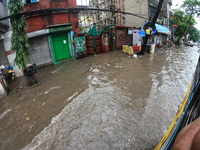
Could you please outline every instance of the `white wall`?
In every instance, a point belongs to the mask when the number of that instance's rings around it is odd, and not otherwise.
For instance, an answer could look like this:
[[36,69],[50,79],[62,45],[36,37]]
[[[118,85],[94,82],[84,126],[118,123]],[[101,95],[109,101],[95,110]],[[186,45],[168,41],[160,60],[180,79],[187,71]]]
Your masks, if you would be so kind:
[[5,85],[1,83],[4,81],[0,79],[0,99],[6,96],[7,96],[7,94],[6,87],[2,85]]

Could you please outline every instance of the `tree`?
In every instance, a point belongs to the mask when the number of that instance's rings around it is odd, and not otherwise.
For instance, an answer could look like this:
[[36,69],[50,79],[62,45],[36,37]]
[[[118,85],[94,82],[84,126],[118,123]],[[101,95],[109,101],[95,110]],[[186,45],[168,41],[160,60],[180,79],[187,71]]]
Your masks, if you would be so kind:
[[[182,9],[183,7],[185,14],[186,17],[187,15],[186,22],[186,26],[183,27],[184,35],[188,32],[189,26],[190,28],[193,24],[192,25],[193,19],[193,18],[196,14],[196,16],[200,16],[200,8],[199,10],[200,5],[200,1],[198,0],[192,0],[194,1],[189,0],[185,0],[181,6]],[[177,41],[178,43],[179,41],[181,37],[181,35]]]
[[190,39],[194,41],[195,42],[197,42],[199,39],[200,35],[198,29],[193,26],[188,30],[189,36],[190,34]]
[[[176,9],[175,9],[173,14],[173,18],[171,20],[172,24],[174,24],[178,25],[178,26],[174,33],[175,36],[180,37],[184,36],[186,32],[185,33],[186,28],[189,29],[190,29],[189,27],[193,26],[195,24],[195,20],[192,16],[191,19],[190,16],[185,14],[186,13],[180,10]],[[177,42],[178,43],[180,39],[178,39]],[[190,21],[188,21],[188,20],[190,17]]]
[[189,0],[185,0],[183,4],[182,3],[181,7],[184,8],[185,13],[190,16],[195,16],[193,15],[200,16],[200,10],[199,9],[200,5],[200,1],[198,0],[192,0],[194,1]]
[[11,50],[16,52],[16,55],[15,62],[20,69],[24,69],[25,68],[27,63],[29,60],[29,56],[30,54],[28,49],[29,47],[28,38],[26,34],[27,24],[26,26],[26,21],[23,15],[20,15],[20,13],[22,13],[24,6],[22,0],[10,0],[8,4],[8,8],[10,11],[11,19],[12,31],[11,46]]

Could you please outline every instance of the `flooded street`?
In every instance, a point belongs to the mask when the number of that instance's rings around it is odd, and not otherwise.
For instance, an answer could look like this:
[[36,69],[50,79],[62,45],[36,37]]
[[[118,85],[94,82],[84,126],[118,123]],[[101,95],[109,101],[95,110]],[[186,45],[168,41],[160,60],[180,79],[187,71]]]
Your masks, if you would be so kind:
[[[70,150],[116,150],[125,150],[149,150],[154,149],[165,133],[175,116],[179,106],[184,99],[195,70],[199,55],[198,49],[195,45],[194,47],[173,47],[166,49],[156,49],[155,54],[147,54],[141,57],[135,58],[128,57],[120,51],[116,51],[94,55],[75,60],[69,60],[62,64],[54,65],[39,69],[39,71],[36,75],[37,80],[42,83],[40,86],[29,88],[21,77],[11,87],[11,93],[5,98],[0,100],[0,149],[3,150]],[[25,86],[18,92],[14,92],[17,85]]]

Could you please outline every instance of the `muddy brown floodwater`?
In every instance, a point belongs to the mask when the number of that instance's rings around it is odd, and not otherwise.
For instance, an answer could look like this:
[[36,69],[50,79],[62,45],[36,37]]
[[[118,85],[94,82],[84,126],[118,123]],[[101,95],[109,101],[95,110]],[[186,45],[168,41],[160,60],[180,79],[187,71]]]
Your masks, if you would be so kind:
[[[166,49],[156,49],[155,54],[147,54],[142,57],[134,58],[128,57],[120,51],[116,51],[94,55],[75,60],[69,60],[62,64],[54,65],[39,69],[39,71],[36,75],[37,80],[43,84],[35,87],[27,87],[24,78],[18,78],[10,87],[11,92],[7,97],[0,100],[0,149],[3,150],[88,150],[111,150],[118,149],[122,150],[126,149],[135,150],[149,150],[154,149],[167,130],[187,92],[189,85],[192,80],[195,68],[198,60],[199,54],[197,47],[173,47]],[[15,92],[16,86],[25,86],[19,92]]]

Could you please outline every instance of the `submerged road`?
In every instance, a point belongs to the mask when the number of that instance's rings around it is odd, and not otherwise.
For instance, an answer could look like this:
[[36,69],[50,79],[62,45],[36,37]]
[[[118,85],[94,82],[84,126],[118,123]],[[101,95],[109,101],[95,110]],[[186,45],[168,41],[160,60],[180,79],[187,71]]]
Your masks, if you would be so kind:
[[[129,57],[125,55],[120,51],[116,51],[104,53],[75,60],[70,60],[62,64],[41,68],[35,76],[42,85],[35,87],[27,87],[22,77],[20,78],[11,86],[11,92],[8,97],[0,100],[0,150],[7,150],[19,149],[28,150],[92,150],[96,149],[101,150],[109,150],[114,149],[147,150],[154,149],[167,130],[187,92],[189,85],[192,80],[195,69],[199,56],[198,48],[196,46],[192,47],[173,47],[165,49],[156,49],[155,54],[147,54],[141,57],[135,58]],[[17,85],[24,85],[24,88],[17,92],[13,91]]]

